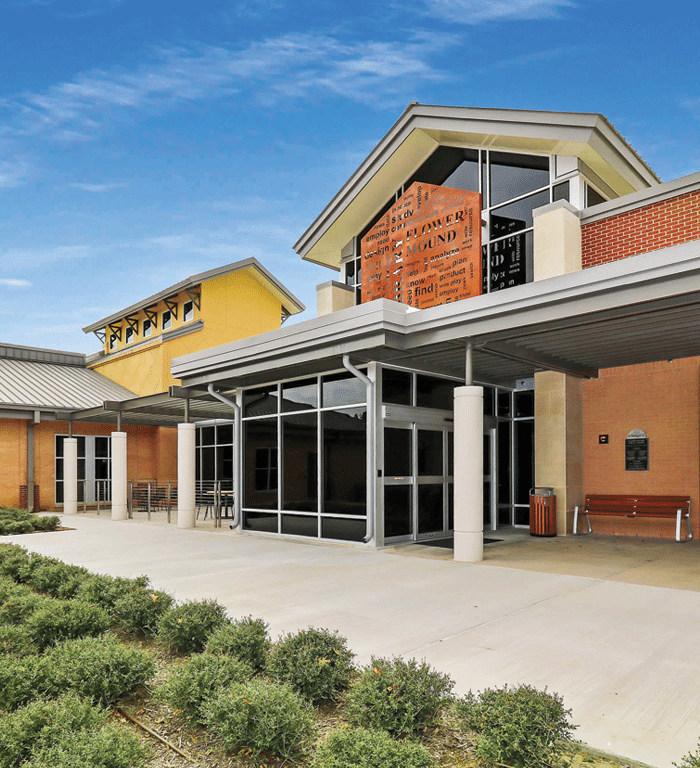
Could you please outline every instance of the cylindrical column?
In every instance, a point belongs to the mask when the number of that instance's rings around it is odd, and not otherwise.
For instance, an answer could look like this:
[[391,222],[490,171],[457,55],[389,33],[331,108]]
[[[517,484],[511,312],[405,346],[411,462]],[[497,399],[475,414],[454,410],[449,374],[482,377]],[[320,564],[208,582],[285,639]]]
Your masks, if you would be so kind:
[[464,386],[455,389],[454,424],[454,560],[465,562],[480,562],[483,558],[483,388],[479,386]]
[[111,520],[126,520],[128,516],[127,495],[128,486],[127,475],[127,436],[125,432],[117,431],[111,433],[112,477],[112,497]]
[[77,438],[70,437],[64,438],[63,445],[63,485],[64,501],[63,510],[64,514],[77,514]]
[[195,440],[196,431],[195,423],[180,423],[178,427],[178,461],[177,465],[178,479],[178,528],[195,528],[195,487],[196,465]]

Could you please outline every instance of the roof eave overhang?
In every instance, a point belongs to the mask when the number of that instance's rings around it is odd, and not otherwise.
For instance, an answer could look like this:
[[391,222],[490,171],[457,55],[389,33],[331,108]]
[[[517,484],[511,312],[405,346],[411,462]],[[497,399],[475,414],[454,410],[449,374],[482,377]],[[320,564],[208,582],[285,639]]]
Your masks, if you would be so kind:
[[261,371],[272,369],[278,372],[290,367],[316,363],[322,367],[324,359],[385,347],[400,347],[404,338],[404,317],[413,311],[404,305],[385,300],[379,300],[260,335],[174,359],[171,365],[171,374],[186,386],[202,387],[222,379],[221,372],[229,369],[231,361],[235,360],[236,377],[250,377]]
[[[339,361],[343,354],[355,355],[359,359],[395,362],[404,359],[407,365],[417,367],[431,355],[451,355],[462,360],[465,342],[470,339],[480,353],[520,361],[522,371],[557,370],[584,377],[596,376],[598,368],[676,357],[700,356],[700,240],[689,243],[447,305],[416,311],[383,299],[285,329],[191,355],[173,361],[172,372],[186,386],[200,386],[223,381],[228,386],[247,386],[252,382],[267,381],[329,369],[329,363]],[[663,343],[665,321],[674,327],[673,354],[666,355]],[[655,326],[655,348],[645,336],[644,323]],[[563,355],[559,350],[568,333],[573,340]],[[605,330],[613,324],[621,335],[617,341]],[[609,348],[616,343],[621,344],[620,351]]]
[[598,114],[445,107],[411,104],[293,247],[304,259],[337,269],[340,261],[340,252],[347,243],[393,195],[410,175],[426,160],[438,145],[483,147],[577,156],[593,170],[620,196],[659,183],[658,177],[603,116]]
[[81,329],[86,333],[102,330],[110,324],[122,321],[126,316],[134,314],[198,285],[206,281],[241,270],[250,270],[262,285],[268,289],[280,302],[285,313],[289,315],[296,314],[305,310],[305,305],[295,296],[254,257],[246,259],[206,271],[189,277],[120,311],[87,326]]

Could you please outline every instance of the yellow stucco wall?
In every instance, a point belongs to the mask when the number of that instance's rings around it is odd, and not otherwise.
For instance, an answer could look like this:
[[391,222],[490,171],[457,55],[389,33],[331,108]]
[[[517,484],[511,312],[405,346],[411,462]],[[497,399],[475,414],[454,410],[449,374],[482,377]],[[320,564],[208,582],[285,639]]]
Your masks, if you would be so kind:
[[[180,383],[170,375],[170,365],[173,358],[272,330],[280,326],[282,309],[280,301],[255,275],[253,270],[238,270],[201,283],[200,310],[195,307],[193,319],[185,324],[182,318],[182,306],[190,299],[185,291],[177,295],[178,317],[172,319],[172,325],[165,333],[189,326],[195,327],[200,320],[204,323],[201,328],[173,339],[163,340],[162,314],[167,308],[164,302],[157,303],[158,325],[147,340],[141,334],[146,315],[143,311],[136,314],[139,332],[131,344],[125,344],[126,321],[122,322],[122,338],[107,357],[89,366],[140,396],[167,391],[168,386]],[[105,354],[109,341],[109,336],[105,344]]]

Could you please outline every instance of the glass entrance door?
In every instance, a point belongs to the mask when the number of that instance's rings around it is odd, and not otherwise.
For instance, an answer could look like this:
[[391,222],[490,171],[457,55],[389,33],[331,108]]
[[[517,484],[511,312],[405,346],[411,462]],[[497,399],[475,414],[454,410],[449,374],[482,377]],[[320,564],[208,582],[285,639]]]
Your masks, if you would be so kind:
[[[77,436],[77,477],[78,481],[77,494],[77,499],[79,503],[93,504],[97,501],[111,500],[111,439],[106,436]],[[64,499],[63,476],[63,442],[67,435],[55,435],[55,496],[56,504],[62,504]]]
[[451,519],[452,463],[448,458],[452,447],[452,428],[444,426],[429,426],[412,422],[385,422],[384,435],[384,470],[383,474],[384,530],[385,539],[400,538],[414,540],[446,537],[452,525]]
[[497,490],[496,429],[485,426],[483,437],[483,520],[484,530],[496,530],[498,522],[497,517]]

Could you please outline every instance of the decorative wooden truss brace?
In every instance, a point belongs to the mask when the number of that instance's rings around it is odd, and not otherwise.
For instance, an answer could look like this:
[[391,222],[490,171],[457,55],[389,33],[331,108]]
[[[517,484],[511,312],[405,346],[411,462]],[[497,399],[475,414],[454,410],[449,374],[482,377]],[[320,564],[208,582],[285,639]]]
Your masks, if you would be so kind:
[[120,342],[122,341],[122,324],[110,323],[108,326],[110,333],[115,335]]
[[106,335],[104,327],[103,329],[98,329],[93,331],[94,334],[98,339],[102,345],[104,345],[106,341]]
[[158,325],[158,314],[155,308],[153,307],[148,307],[143,310],[146,316],[151,322],[154,329],[157,329]]
[[177,315],[178,308],[178,304],[174,297],[165,298],[164,302],[166,306],[171,313],[174,318],[178,320],[178,313]]
[[187,296],[191,300],[198,311],[201,309],[201,295],[200,286],[196,286],[190,289],[186,289]]
[[125,319],[129,327],[132,328],[135,333],[138,334],[138,319],[136,315],[129,315]]

